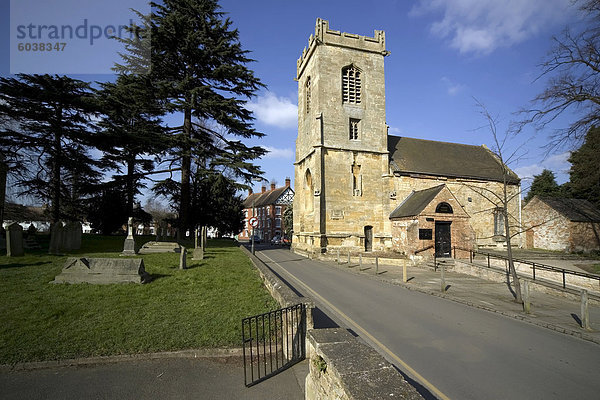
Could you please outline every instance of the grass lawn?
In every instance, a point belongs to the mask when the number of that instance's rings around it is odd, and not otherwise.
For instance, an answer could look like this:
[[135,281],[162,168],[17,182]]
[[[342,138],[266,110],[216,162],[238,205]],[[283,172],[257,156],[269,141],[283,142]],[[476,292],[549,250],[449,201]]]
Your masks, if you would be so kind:
[[[12,257],[0,256],[0,364],[106,355],[128,354],[196,348],[241,347],[241,318],[279,308],[263,286],[250,262],[233,241],[221,240],[209,240],[204,261],[193,261],[188,252],[187,270],[178,270],[179,254],[152,254],[143,256],[146,270],[155,279],[149,284],[120,284],[102,285],[80,284],[54,284],[50,283],[61,270],[68,256],[118,257],[123,245],[124,237],[113,237],[84,235],[82,250],[63,256],[52,256],[43,251],[30,251],[25,257]],[[47,247],[47,238],[42,237],[40,242]]]

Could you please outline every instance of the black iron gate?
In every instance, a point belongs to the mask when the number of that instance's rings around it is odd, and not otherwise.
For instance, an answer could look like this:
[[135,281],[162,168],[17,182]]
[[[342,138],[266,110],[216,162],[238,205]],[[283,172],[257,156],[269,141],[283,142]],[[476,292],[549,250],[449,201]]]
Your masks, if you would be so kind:
[[293,306],[242,319],[242,333],[245,385],[249,387],[262,381],[284,370],[305,359],[306,313],[304,304],[298,304]]

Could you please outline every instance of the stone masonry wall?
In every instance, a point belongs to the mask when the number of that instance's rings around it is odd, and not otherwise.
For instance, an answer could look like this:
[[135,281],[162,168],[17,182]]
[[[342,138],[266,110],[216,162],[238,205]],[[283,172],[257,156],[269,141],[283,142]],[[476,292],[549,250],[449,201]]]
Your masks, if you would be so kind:
[[309,373],[306,379],[305,394],[305,399],[309,400],[334,399],[344,400],[355,399],[396,399],[419,400],[423,397],[410,385],[394,367],[372,348],[364,344],[345,330],[340,328],[312,330],[307,333],[307,357],[309,361]]
[[532,235],[533,239],[532,247],[535,248],[550,250],[567,251],[571,250],[569,225],[571,225],[570,221],[555,210],[537,198],[533,198],[523,209],[524,217],[524,228],[533,231]]

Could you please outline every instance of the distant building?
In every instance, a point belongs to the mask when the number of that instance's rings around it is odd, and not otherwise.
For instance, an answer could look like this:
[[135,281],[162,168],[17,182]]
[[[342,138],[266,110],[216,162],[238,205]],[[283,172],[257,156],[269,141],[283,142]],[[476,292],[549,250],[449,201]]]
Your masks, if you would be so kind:
[[258,225],[254,230],[254,235],[264,241],[269,241],[276,236],[283,237],[286,229],[283,218],[284,212],[293,202],[294,196],[294,192],[290,185],[290,178],[286,178],[285,182],[285,186],[276,188],[274,183],[271,183],[271,187],[268,191],[266,186],[262,186],[261,193],[254,193],[250,190],[248,197],[244,201],[244,229],[238,236],[238,240],[250,240],[252,235],[252,227],[249,222],[252,217],[256,216],[258,220]]
[[46,207],[30,206],[26,206],[14,203],[6,203],[4,211],[3,222],[4,227],[13,222],[19,223],[26,232],[32,225],[36,232],[49,232],[50,222],[49,214]]
[[523,207],[523,216],[525,232],[525,242],[526,248],[533,248],[574,252],[588,252],[594,250],[600,250],[600,211],[591,202],[581,199],[557,198],[535,196]]

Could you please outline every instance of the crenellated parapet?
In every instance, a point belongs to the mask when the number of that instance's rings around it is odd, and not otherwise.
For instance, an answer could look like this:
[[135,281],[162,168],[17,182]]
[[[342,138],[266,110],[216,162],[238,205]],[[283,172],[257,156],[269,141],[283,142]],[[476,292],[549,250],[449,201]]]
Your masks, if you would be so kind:
[[374,37],[365,36],[343,32],[329,29],[329,21],[318,18],[316,21],[315,34],[310,36],[308,43],[308,47],[304,48],[301,56],[297,61],[297,79],[301,76],[303,69],[318,45],[327,45],[348,48],[366,52],[375,53],[386,56],[391,53],[385,49],[385,32],[381,30],[374,30]]

